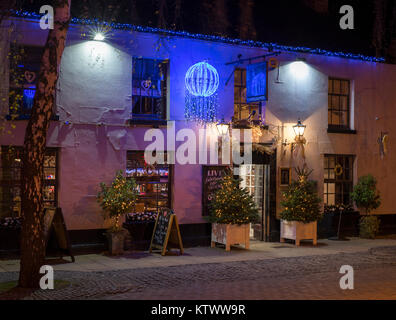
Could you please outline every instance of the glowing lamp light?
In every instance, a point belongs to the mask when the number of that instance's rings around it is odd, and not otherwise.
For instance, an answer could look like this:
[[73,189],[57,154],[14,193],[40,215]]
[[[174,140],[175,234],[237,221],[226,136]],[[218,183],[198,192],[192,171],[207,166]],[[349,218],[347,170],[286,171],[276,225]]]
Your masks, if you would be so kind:
[[297,59],[297,61],[293,62],[291,65],[291,71],[296,78],[302,79],[306,77],[308,73],[308,67],[306,63],[305,64],[305,59]]
[[190,67],[186,73],[185,78],[185,84],[187,89],[192,95],[196,96],[205,97],[209,97],[213,95],[216,91],[219,85],[219,76],[217,70],[211,65],[206,62],[199,62]]
[[296,137],[302,137],[304,134],[304,130],[305,132],[306,125],[304,125],[302,124],[300,119],[298,119],[297,124],[293,126],[294,134],[295,132]]
[[229,128],[229,124],[224,121],[224,117],[223,119],[216,124],[216,125],[219,135],[224,136],[226,136],[228,133]]
[[103,41],[105,38],[103,34],[101,33],[96,33],[94,37],[94,40],[97,41]]

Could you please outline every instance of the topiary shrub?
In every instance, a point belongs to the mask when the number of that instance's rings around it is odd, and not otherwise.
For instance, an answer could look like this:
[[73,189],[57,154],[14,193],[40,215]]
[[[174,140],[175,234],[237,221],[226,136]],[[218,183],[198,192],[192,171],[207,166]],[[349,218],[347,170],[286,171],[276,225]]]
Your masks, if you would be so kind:
[[351,198],[355,203],[358,208],[365,209],[365,214],[369,214],[371,210],[376,209],[380,206],[381,202],[379,192],[376,188],[377,180],[370,174],[363,176],[358,179],[358,183],[354,186],[353,191],[351,194]]
[[103,210],[104,218],[110,218],[114,220],[114,224],[110,231],[111,232],[115,232],[121,230],[120,221],[120,216],[131,211],[134,207],[137,197],[136,181],[132,178],[127,178],[123,176],[123,173],[120,169],[109,187],[104,182],[100,183],[100,190],[97,195],[97,200],[102,208]]
[[359,226],[360,228],[360,237],[363,238],[374,239],[379,230],[380,220],[375,216],[365,216],[361,218]]
[[376,187],[377,182],[375,178],[370,174],[368,174],[359,178],[358,183],[354,187],[351,196],[357,207],[365,210],[366,215],[360,219],[360,237],[365,238],[369,238],[374,239],[376,234],[379,230],[379,224],[380,222],[378,218],[374,216],[367,216],[373,209],[377,209],[381,203],[379,192]]

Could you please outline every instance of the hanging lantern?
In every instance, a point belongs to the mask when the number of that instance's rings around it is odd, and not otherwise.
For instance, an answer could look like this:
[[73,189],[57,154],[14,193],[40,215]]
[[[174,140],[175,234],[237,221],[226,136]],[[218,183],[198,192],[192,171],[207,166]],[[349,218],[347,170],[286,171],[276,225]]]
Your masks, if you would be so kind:
[[185,77],[186,94],[185,109],[185,118],[188,120],[192,120],[200,122],[216,122],[217,108],[218,104],[217,91],[219,84],[219,76],[217,71],[213,66],[208,63],[203,61],[192,65],[187,71]]

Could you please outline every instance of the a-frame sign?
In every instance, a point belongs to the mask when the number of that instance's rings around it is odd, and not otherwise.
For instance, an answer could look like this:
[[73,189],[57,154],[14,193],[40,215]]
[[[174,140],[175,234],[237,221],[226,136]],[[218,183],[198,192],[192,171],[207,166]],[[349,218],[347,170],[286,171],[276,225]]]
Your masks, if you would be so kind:
[[75,260],[71,247],[71,243],[69,237],[61,208],[44,208],[44,229],[46,245],[47,247],[51,232],[54,232],[55,237],[57,241],[58,248],[57,249],[60,254],[61,258],[65,255],[71,256],[72,262],[76,261]]
[[176,215],[174,214],[172,210],[162,210],[158,215],[156,221],[153,232],[149,250],[151,254],[153,249],[161,250],[161,255],[165,255],[170,248],[179,248],[181,254],[185,253],[184,252],[182,241]]

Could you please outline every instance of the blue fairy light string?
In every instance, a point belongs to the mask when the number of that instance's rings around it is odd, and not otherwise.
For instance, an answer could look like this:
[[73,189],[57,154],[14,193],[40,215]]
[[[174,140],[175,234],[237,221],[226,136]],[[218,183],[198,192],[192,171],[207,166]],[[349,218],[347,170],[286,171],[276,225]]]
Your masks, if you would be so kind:
[[[302,46],[289,46],[279,45],[275,43],[255,41],[251,40],[234,39],[225,37],[211,35],[197,34],[191,33],[184,31],[175,31],[158,28],[139,26],[130,24],[101,21],[97,19],[86,19],[72,18],[70,23],[81,25],[101,25],[105,27],[109,27],[113,29],[134,31],[148,33],[160,34],[164,36],[177,36],[187,38],[194,39],[238,45],[253,47],[263,48],[274,51],[293,52],[322,55],[327,56],[358,60],[369,62],[385,62],[384,57],[375,57],[358,54],[341,52],[337,52],[316,48],[310,48]],[[21,11],[17,11],[13,10],[13,15],[19,17],[37,20],[41,19],[41,15],[33,12]]]

